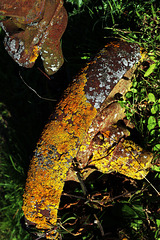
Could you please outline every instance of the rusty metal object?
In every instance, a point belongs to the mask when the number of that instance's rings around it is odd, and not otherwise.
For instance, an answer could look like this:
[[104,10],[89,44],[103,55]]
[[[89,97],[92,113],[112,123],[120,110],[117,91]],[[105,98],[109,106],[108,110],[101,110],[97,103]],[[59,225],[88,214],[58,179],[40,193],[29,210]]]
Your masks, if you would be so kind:
[[[90,62],[87,65],[73,81],[73,83],[67,88],[62,99],[57,105],[55,112],[51,116],[49,122],[46,126],[38,143],[33,158],[31,162],[25,189],[23,209],[26,220],[29,224],[34,224],[37,229],[43,229],[48,233],[51,231],[55,231],[54,227],[57,223],[57,215],[61,196],[65,182],[69,180],[78,181],[76,173],[72,167],[72,162],[75,161],[78,163],[83,179],[86,179],[90,173],[96,170],[106,173],[113,171],[119,172],[133,178],[140,179],[144,178],[148,172],[148,169],[151,164],[152,154],[145,151],[133,142],[125,139],[130,134],[125,125],[125,120],[123,125],[118,123],[123,121],[125,117],[124,109],[120,105],[117,100],[117,94],[120,94],[122,98],[129,89],[131,85],[131,78],[135,63],[139,61],[141,57],[139,47],[122,41],[116,41],[106,45],[104,49]],[[50,233],[46,238],[51,239],[55,239]]]
[[6,34],[4,41],[5,48],[11,57],[21,66],[29,68],[33,67],[36,60],[40,53],[43,63],[46,72],[50,75],[56,72],[62,65],[64,61],[60,44],[60,40],[66,28],[67,22],[68,17],[65,9],[63,6],[63,0],[37,0],[31,1],[19,0],[15,1],[3,0],[0,3],[0,15],[5,16],[10,18],[4,18],[1,25]]

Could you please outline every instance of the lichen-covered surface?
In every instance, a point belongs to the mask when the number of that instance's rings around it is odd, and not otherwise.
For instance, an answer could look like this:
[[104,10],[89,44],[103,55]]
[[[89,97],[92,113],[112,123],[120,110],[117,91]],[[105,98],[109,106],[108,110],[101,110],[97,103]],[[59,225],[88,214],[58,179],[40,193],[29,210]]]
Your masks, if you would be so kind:
[[0,3],[0,14],[4,15],[5,16],[17,17],[21,17],[23,21],[27,23],[31,23],[35,18],[36,20],[43,10],[45,2],[45,0],[38,0],[34,1],[22,0],[1,0]]
[[[34,156],[31,162],[25,189],[23,209],[26,220],[29,224],[34,224],[36,228],[49,230],[53,229],[57,222],[57,215],[59,204],[65,181],[70,180],[78,181],[76,174],[72,166],[73,159],[77,161],[84,180],[93,171],[97,169],[102,172],[107,173],[112,171],[116,171],[131,177],[139,179],[143,178],[147,173],[147,169],[150,165],[152,158],[151,154],[143,151],[140,147],[130,141],[125,139],[130,133],[126,128],[125,124],[119,124],[120,120],[124,119],[125,115],[124,111],[117,102],[117,94],[124,95],[131,85],[130,77],[132,73],[135,63],[137,63],[141,57],[139,47],[121,41],[117,41],[109,44],[87,65],[73,81],[73,83],[68,87],[45,128],[35,150]],[[55,237],[48,232],[47,239],[54,239]],[[126,73],[125,77],[122,76]]]
[[64,61],[60,44],[60,40],[64,31],[65,31],[67,23],[67,14],[65,9],[63,6],[63,0],[37,0],[31,1],[27,0],[16,0],[18,1],[10,0],[2,0],[0,3],[0,15],[5,17],[2,20],[1,25],[6,34],[4,41],[5,48],[11,57],[21,66],[29,68],[33,67],[35,61],[40,54],[44,65],[45,71],[50,75],[56,72],[62,65]]
[[[88,128],[96,114],[96,110],[87,102],[83,91],[85,82],[86,81],[85,74],[82,74],[78,82],[69,89],[68,88],[69,94],[66,93],[65,99],[60,102],[56,110],[55,114],[51,117],[50,121],[46,127],[39,142],[33,158],[31,164],[26,185],[26,192],[24,196],[24,203],[23,210],[27,219],[36,223],[38,228],[49,228],[46,215],[48,216],[50,222],[54,225],[56,224],[58,207],[67,172],[71,165],[73,159],[76,155],[79,145],[82,141]],[[43,217],[43,210],[45,210],[44,217]]]

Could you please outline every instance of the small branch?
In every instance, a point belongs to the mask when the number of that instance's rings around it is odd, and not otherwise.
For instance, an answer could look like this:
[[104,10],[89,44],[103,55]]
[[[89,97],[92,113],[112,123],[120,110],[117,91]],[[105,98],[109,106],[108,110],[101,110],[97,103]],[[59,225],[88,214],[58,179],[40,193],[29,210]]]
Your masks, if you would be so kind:
[[94,216],[96,220],[94,220],[94,223],[97,224],[97,225],[100,230],[102,238],[104,235],[104,231],[102,226],[97,216],[96,215],[95,213]]
[[79,172],[76,171],[76,174],[80,183],[84,196],[87,196],[87,189],[85,185],[83,180],[82,179],[82,178],[79,173]]
[[38,94],[36,90],[29,86],[24,80],[19,71],[19,75],[24,84],[32,91],[41,99],[48,101],[55,101],[53,102],[57,101],[57,100],[43,97]]
[[62,193],[62,195],[75,198],[77,199],[81,199],[85,200],[85,198],[81,196],[69,194],[67,193]]

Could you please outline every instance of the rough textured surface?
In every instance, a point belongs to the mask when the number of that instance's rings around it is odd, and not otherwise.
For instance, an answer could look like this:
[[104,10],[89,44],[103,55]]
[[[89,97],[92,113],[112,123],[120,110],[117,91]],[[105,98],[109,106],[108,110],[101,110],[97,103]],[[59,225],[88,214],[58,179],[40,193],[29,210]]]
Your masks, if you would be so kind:
[[0,3],[0,15],[10,17],[8,18],[4,18],[1,25],[6,34],[4,41],[5,48],[11,57],[21,66],[29,68],[33,66],[40,53],[44,65],[45,71],[50,75],[56,72],[62,65],[64,61],[60,44],[60,40],[65,29],[67,24],[67,15],[66,11],[63,6],[63,0],[37,0],[31,1],[27,0],[2,0]]
[[111,43],[110,43],[105,46],[108,50],[109,54],[106,54],[105,48],[101,50],[99,54],[95,57],[94,61],[90,65],[87,71],[87,82],[85,86],[85,94],[88,100],[96,109],[100,108],[101,105],[114,87],[122,77],[125,73],[126,71],[132,67],[134,63],[138,61],[140,57],[140,53],[136,47],[136,45],[133,50],[133,46],[128,44],[124,42],[113,42]]
[[[143,151],[141,148],[132,142],[124,139],[130,134],[124,124],[119,124],[120,120],[124,119],[125,115],[124,111],[117,102],[117,94],[124,95],[131,85],[130,77],[132,74],[134,64],[141,58],[139,47],[131,45],[122,41],[109,43],[80,73],[73,81],[73,83],[67,88],[61,101],[58,103],[54,113],[50,118],[49,122],[46,126],[39,141],[30,165],[24,196],[23,210],[28,223],[33,224],[39,229],[45,229],[49,231],[56,225],[57,219],[57,214],[61,195],[65,181],[70,180],[78,181],[76,174],[72,167],[71,168],[73,159],[77,161],[84,179],[93,171],[97,169],[102,172],[107,173],[113,171],[119,172],[131,177],[139,179],[143,178],[146,174],[152,158],[151,154]],[[48,234],[47,239],[54,239],[54,235]]]

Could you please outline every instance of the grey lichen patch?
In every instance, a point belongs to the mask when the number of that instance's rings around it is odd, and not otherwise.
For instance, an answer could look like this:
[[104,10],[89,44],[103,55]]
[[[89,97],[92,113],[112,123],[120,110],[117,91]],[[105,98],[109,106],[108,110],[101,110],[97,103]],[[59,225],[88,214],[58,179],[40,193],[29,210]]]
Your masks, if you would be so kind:
[[24,44],[21,40],[17,40],[16,42],[16,40],[11,38],[7,36],[4,38],[4,42],[5,48],[10,56],[15,59],[16,62],[20,64],[18,65],[22,65],[20,66],[24,65],[19,63],[19,61],[22,56],[22,54],[24,50],[25,49]]
[[99,109],[106,98],[118,82],[129,69],[133,67],[133,65],[139,61],[141,57],[140,52],[140,48],[136,45],[132,45],[128,43],[122,41],[118,41],[108,45],[101,51],[97,57],[95,57],[87,70],[87,81],[85,87],[85,91],[87,100],[97,109]]

